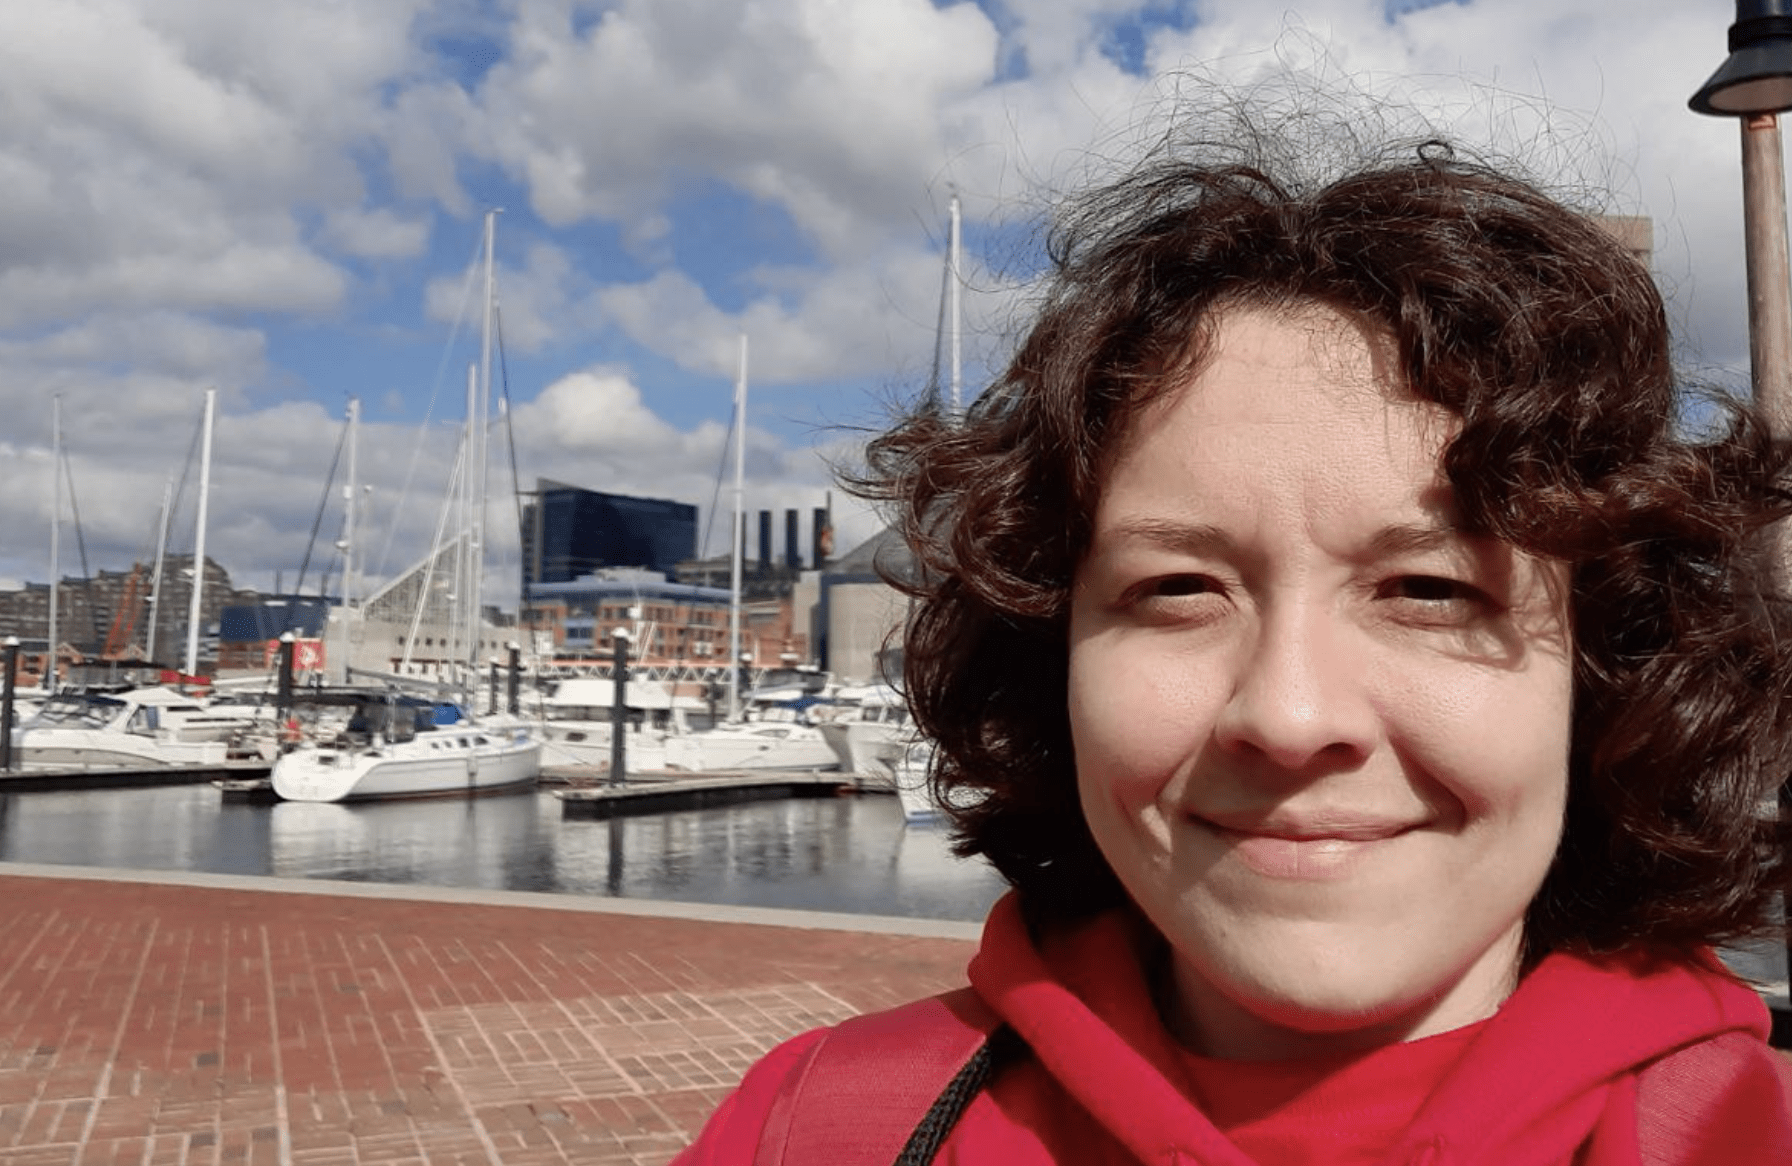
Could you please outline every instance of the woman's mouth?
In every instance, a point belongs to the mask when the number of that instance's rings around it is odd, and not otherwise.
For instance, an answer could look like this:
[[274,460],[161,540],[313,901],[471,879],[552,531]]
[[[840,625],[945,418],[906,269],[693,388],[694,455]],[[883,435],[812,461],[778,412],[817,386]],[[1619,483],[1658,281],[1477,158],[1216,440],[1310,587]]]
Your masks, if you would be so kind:
[[1255,872],[1267,878],[1320,881],[1343,878],[1415,828],[1416,823],[1362,819],[1350,821],[1298,823],[1226,824],[1196,816],[1193,821],[1219,839],[1231,855]]

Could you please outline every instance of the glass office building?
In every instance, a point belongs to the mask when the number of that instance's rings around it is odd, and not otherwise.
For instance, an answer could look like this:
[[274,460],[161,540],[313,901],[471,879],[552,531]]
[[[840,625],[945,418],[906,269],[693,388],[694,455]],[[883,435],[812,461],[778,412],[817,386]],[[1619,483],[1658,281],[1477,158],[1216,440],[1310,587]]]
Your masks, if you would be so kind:
[[525,509],[522,537],[524,595],[537,583],[567,583],[607,568],[644,568],[671,576],[679,562],[691,558],[696,551],[698,510],[692,504],[603,493],[540,479],[534,499]]

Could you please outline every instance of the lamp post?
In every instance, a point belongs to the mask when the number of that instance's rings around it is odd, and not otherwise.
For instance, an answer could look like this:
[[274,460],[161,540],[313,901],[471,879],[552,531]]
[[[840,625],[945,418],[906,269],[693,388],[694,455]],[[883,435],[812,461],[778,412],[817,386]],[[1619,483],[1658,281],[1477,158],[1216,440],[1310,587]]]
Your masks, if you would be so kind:
[[1688,103],[1694,111],[1708,115],[1738,117],[1741,129],[1745,246],[1749,309],[1751,379],[1757,403],[1766,411],[1779,437],[1792,436],[1792,284],[1789,275],[1784,169],[1778,113],[1792,108],[1792,0],[1736,0],[1737,19],[1728,32],[1730,56]]
[[[1765,413],[1777,439],[1792,439],[1792,267],[1788,261],[1787,212],[1783,155],[1777,114],[1792,108],[1792,0],[1736,0],[1736,20],[1728,30],[1729,57],[1688,102],[1693,111],[1712,116],[1737,116],[1741,125],[1745,250],[1749,313],[1751,381],[1756,403]],[[1782,819],[1792,818],[1792,781],[1782,782],[1779,798]],[[1784,1015],[1775,1015],[1775,1034],[1783,1044],[1788,1026]],[[1788,968],[1792,971],[1792,938],[1787,941]],[[1778,556],[1783,572],[1786,555]],[[1785,907],[1792,921],[1792,905]]]
[[295,682],[294,678],[296,638],[294,631],[287,630],[279,637],[277,658],[278,676],[277,702],[282,741],[288,744],[295,743],[297,735],[297,724],[294,717]]
[[19,651],[19,641],[17,637],[8,635],[0,646],[0,668],[4,674],[0,679],[0,771],[10,771],[13,766],[13,739],[15,687],[15,673]]
[[511,640],[507,645],[508,671],[507,702],[507,712],[514,717],[520,714],[519,692],[520,674],[520,644]]
[[628,669],[630,632],[626,627],[619,627],[613,633],[612,675],[613,693],[611,712],[611,760],[608,784],[613,787],[623,785],[626,770],[626,734],[628,723],[626,688],[629,677]]

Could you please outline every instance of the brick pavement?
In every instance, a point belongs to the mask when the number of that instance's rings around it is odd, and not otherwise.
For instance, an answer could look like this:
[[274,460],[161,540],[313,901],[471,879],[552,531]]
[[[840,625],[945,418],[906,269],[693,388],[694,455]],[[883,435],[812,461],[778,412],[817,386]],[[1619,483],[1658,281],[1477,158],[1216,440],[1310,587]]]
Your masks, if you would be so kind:
[[664,1163],[765,1048],[803,1029],[960,984],[971,940],[613,914],[600,901],[580,900],[576,910],[514,905],[544,896],[488,896],[502,905],[409,898],[406,888],[358,889],[356,896],[0,874],[0,1162],[8,1166],[374,1166],[536,1166]]

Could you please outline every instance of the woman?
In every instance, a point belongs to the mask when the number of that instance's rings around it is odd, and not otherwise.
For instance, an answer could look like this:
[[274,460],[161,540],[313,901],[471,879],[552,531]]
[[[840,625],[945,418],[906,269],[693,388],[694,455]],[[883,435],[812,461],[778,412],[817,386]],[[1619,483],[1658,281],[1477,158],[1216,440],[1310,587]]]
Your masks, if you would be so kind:
[[[850,1056],[816,1069],[822,1033],[795,1038],[756,1066],[681,1163],[867,1161],[877,1082],[938,1061],[936,1036],[1002,1033],[931,1116],[903,1159],[963,1162],[1678,1164],[1792,1161],[1789,1066],[1766,1046],[1766,1010],[1712,957],[1710,945],[1773,933],[1773,893],[1788,883],[1786,828],[1761,812],[1789,764],[1785,734],[1792,624],[1766,582],[1769,523],[1786,512],[1781,455],[1751,411],[1712,403],[1685,439],[1661,300],[1642,265],[1598,226],[1527,185],[1426,144],[1407,157],[1306,187],[1251,168],[1160,163],[1086,198],[1053,236],[1053,287],[1011,367],[962,421],[923,413],[872,444],[868,491],[897,505],[922,567],[906,643],[907,690],[919,724],[938,744],[936,782],[966,854],[985,854],[1015,887],[992,913],[964,995],[850,1038]],[[826,1124],[824,1140],[789,1141],[791,1121]]]

